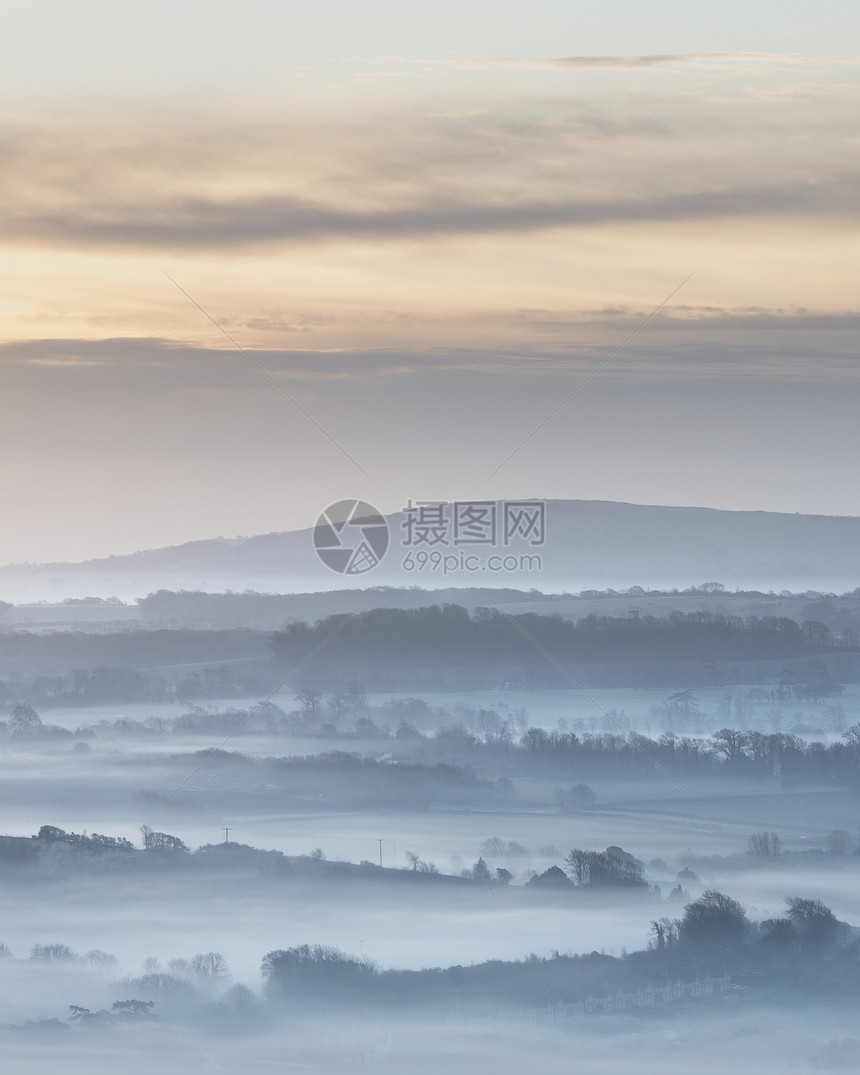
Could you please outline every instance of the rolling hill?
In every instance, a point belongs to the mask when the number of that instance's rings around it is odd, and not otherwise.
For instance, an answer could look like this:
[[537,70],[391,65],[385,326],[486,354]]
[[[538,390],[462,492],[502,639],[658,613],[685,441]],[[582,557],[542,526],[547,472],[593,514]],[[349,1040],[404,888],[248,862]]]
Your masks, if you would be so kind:
[[[9,601],[60,601],[68,597],[117,595],[127,601],[158,589],[255,590],[283,593],[373,586],[502,587],[549,592],[577,592],[589,588],[681,587],[716,579],[730,588],[812,590],[842,592],[860,585],[860,518],[638,505],[615,501],[546,501],[545,542],[539,546],[513,541],[508,548],[467,545],[455,547],[450,532],[447,545],[406,547],[403,512],[386,517],[391,539],[386,555],[374,569],[347,575],[327,568],[315,554],[313,528],[228,540],[218,538],[77,563],[0,566],[0,596]],[[421,571],[416,567],[417,553],[433,551],[458,559],[447,573],[427,565]],[[509,570],[490,570],[486,559],[493,554],[513,556]],[[474,555],[473,570],[463,570],[461,555]],[[412,571],[404,569],[404,558],[412,552]],[[521,562],[520,556],[541,558]]]

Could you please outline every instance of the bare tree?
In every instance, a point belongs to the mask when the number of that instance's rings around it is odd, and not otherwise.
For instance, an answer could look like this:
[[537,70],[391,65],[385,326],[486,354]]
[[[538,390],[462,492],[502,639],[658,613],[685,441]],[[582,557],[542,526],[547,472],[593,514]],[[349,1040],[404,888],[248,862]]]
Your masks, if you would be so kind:
[[30,958],[34,962],[55,964],[75,962],[78,958],[75,952],[68,946],[64,944],[54,944],[40,945],[32,946]]
[[842,733],[842,736],[845,741],[856,749],[860,749],[860,721],[851,726]]
[[659,951],[663,951],[678,942],[680,931],[680,920],[663,917],[652,922],[649,932],[652,938],[651,947]]
[[301,705],[304,711],[307,716],[315,716],[319,714],[322,697],[322,693],[311,688],[304,688],[296,695],[296,699]]
[[750,855],[761,858],[778,858],[782,851],[782,842],[776,832],[763,831],[750,836],[747,842],[747,850]]
[[746,734],[740,731],[728,728],[723,728],[713,734],[712,741],[713,747],[716,752],[724,754],[727,762],[732,763],[737,761],[744,756],[744,748],[746,744]]
[[191,971],[200,981],[212,984],[222,983],[230,977],[229,967],[225,958],[219,953],[213,952],[194,955],[190,962]]
[[95,949],[87,952],[81,958],[81,962],[85,963],[94,968],[103,969],[115,968],[119,965],[117,957],[112,954],[100,949]]

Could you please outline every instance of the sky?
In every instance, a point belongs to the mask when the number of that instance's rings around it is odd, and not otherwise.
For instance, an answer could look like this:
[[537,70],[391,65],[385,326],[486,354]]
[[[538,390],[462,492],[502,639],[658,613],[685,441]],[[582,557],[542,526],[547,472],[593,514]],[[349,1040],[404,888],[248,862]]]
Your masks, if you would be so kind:
[[858,515],[853,463],[858,453],[858,105],[860,8],[846,2],[694,5],[671,2],[344,2],[8,2],[0,87],[0,234],[5,272],[0,301],[0,374],[3,386],[0,563],[81,559],[204,538],[308,527],[333,500],[362,497],[388,513],[413,500],[544,497]]

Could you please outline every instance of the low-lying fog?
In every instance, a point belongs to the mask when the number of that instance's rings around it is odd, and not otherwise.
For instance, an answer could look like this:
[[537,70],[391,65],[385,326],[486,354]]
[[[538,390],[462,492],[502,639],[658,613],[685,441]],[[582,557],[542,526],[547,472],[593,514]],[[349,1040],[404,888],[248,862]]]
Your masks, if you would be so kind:
[[[9,835],[31,836],[45,823],[73,831],[125,837],[140,847],[141,824],[176,835],[192,847],[229,841],[303,856],[318,848],[330,860],[379,862],[380,844],[385,867],[408,868],[410,851],[443,873],[458,874],[484,856],[491,871],[503,866],[513,874],[512,887],[463,892],[409,887],[390,892],[339,880],[312,890],[283,879],[245,877],[212,881],[183,875],[130,878],[119,875],[62,878],[6,889],[5,942],[19,955],[33,944],[63,942],[80,951],[104,947],[130,966],[153,954],[164,958],[217,949],[244,975],[254,975],[265,950],[312,941],[367,955],[386,966],[414,967],[602,949],[611,953],[643,945],[652,919],[681,912],[668,898],[680,868],[691,865],[699,880],[682,882],[691,897],[713,887],[729,892],[762,918],[778,915],[785,894],[823,898],[841,919],[860,922],[860,894],[853,856],[829,860],[826,868],[795,865],[754,870],[709,859],[744,852],[751,833],[777,830],[788,852],[823,847],[828,830],[855,828],[856,799],[831,789],[758,792],[746,782],[695,782],[684,787],[693,803],[660,778],[650,781],[593,781],[597,806],[579,817],[561,814],[550,806],[491,811],[334,812],[308,806],[288,813],[273,791],[219,786],[206,800],[206,766],[168,805],[159,803],[196,765],[167,769],[133,752],[94,749],[84,756],[71,750],[17,753],[0,792],[1,829]],[[518,888],[534,873],[562,863],[572,847],[598,850],[617,844],[646,862],[646,878],[661,890],[596,906]],[[515,853],[487,853],[482,846],[491,836],[515,846]]]
[[[595,802],[581,813],[561,813],[558,795],[575,780],[513,777],[514,798],[505,804],[476,806],[440,802],[434,809],[335,809],[330,797],[291,794],[288,776],[278,783],[243,773],[232,779],[204,760],[219,736],[118,734],[100,727],[95,738],[6,743],[1,756],[0,833],[30,837],[43,825],[126,838],[141,847],[141,824],[177,836],[191,848],[228,841],[332,861],[369,862],[404,870],[418,859],[456,877],[484,858],[490,871],[510,870],[511,884],[398,883],[366,877],[266,875],[252,869],[211,873],[155,867],[146,874],[62,869],[29,877],[3,867],[0,882],[4,911],[0,938],[13,957],[0,960],[0,1026],[67,1018],[72,1003],[95,1011],[112,1006],[121,979],[196,953],[218,952],[228,961],[231,979],[262,995],[260,963],[266,952],[306,944],[332,945],[384,968],[443,967],[597,951],[618,955],[647,946],[654,919],[680,917],[685,903],[712,887],[736,897],[755,921],[780,916],[787,894],[823,900],[843,922],[860,923],[860,861],[856,855],[802,855],[827,846],[828,833],[843,829],[856,841],[857,797],[843,787],[721,779],[587,778]],[[89,1030],[52,1045],[49,1032],[17,1033],[3,1041],[4,1071],[170,1072],[267,1071],[283,1066],[327,1072],[358,1061],[392,1072],[569,1070],[573,1056],[579,1069],[605,1073],[656,1072],[688,1065],[702,1072],[806,1070],[851,1058],[851,1017],[837,1008],[769,1009],[735,991],[719,1005],[683,1008],[647,1018],[623,1013],[551,1022],[548,1016],[419,1021],[370,1013],[321,1022],[285,1014],[282,1025],[203,1029],[172,1024],[168,1010],[157,1024],[129,1025],[97,1039]],[[643,861],[649,886],[639,892],[591,898],[580,893],[539,891],[525,882],[563,860],[572,848],[600,850],[616,844]],[[422,695],[433,707],[495,708],[504,720],[525,709],[529,725],[553,729],[596,719],[594,706],[574,691]],[[314,755],[335,750],[379,757],[393,748],[379,739],[239,733],[225,747],[253,758]],[[43,711],[44,722],[72,729],[105,721],[178,716],[182,706],[123,706]],[[665,691],[593,691],[602,705],[645,731]],[[78,954],[103,949],[119,960],[110,970],[33,964],[28,958],[33,945],[67,945]],[[776,831],[786,854],[772,862],[745,855],[750,835]],[[860,690],[851,687],[840,700],[849,723],[860,713]],[[207,702],[211,712],[254,705],[254,698]],[[702,710],[718,706],[718,693],[697,692]],[[382,706],[389,696],[373,696],[368,706]]]
[[662,1018],[600,1017],[590,1022],[534,1023],[508,1018],[486,1018],[479,1021],[340,1017],[333,1019],[285,1018],[283,1027],[257,1027],[253,1033],[229,1037],[216,1025],[197,1030],[163,1024],[127,1027],[114,1036],[62,1035],[59,1042],[21,1037],[3,1043],[3,1068],[10,1075],[39,1075],[47,1070],[79,1075],[146,1075],[157,1072],[161,1075],[234,1075],[259,1075],[280,1070],[311,1071],[326,1075],[357,1065],[388,1075],[440,1075],[509,1075],[531,1071],[552,1072],[582,1071],[602,1075],[666,1075],[666,1071],[692,1071],[706,1075],[725,1075],[726,1070],[778,1075],[823,1070],[854,1070],[857,1053],[851,1042],[851,1012],[831,1005],[808,1005],[800,1013],[761,1006],[749,1011],[736,1001],[717,1012],[683,1010]]
[[571,901],[517,890],[485,889],[449,892],[439,887],[389,886],[355,882],[328,882],[324,885],[256,878],[121,878],[100,876],[4,890],[7,908],[2,939],[16,956],[27,956],[33,944],[64,943],[80,954],[100,948],[116,956],[125,973],[137,973],[147,957],[159,957],[165,966],[173,958],[189,958],[198,952],[219,951],[227,960],[237,980],[257,988],[261,958],[267,951],[310,943],[332,944],[352,954],[371,958],[381,966],[412,969],[524,958],[532,953],[548,957],[555,951],[572,954],[604,948],[612,954],[647,943],[650,920],[681,908],[650,899],[632,900]]
[[[445,724],[468,723],[468,715],[480,710],[492,710],[514,726],[525,721],[528,727],[596,732],[619,730],[595,705],[595,701],[626,729],[648,735],[659,735],[666,727],[658,710],[674,692],[666,688],[589,688],[587,697],[577,689],[539,690],[500,690],[375,693],[367,694],[367,706],[372,710],[405,697],[418,699],[433,709],[446,711]],[[724,726],[779,730],[824,741],[839,740],[841,729],[860,721],[860,684],[847,684],[837,699],[828,699],[815,704],[777,703],[756,699],[755,688],[745,685],[694,689],[696,709],[708,731]],[[142,722],[151,717],[171,720],[198,704],[204,710],[219,712],[231,710],[249,711],[261,701],[260,696],[230,697],[207,699],[199,703],[126,703],[88,707],[56,706],[43,711],[44,722],[71,729],[121,718]],[[286,688],[272,697],[272,701],[286,711],[298,709],[295,689]],[[248,735],[247,749],[268,753],[271,742],[266,736]],[[834,725],[833,705],[842,711]],[[301,753],[304,747],[300,745],[289,753]],[[697,733],[684,728],[684,734]]]

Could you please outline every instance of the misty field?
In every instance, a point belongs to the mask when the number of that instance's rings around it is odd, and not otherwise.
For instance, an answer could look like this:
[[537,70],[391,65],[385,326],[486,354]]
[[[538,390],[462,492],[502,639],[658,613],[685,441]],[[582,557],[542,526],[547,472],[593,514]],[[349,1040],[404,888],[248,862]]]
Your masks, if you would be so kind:
[[[834,675],[853,668],[853,649],[822,632],[763,626],[765,648],[788,636],[791,660],[758,659],[739,682],[689,685],[700,673],[663,655],[645,672],[668,679],[666,685],[371,691],[326,669],[275,694],[243,692],[218,663],[178,664],[171,680],[100,668],[32,679],[47,705],[11,701],[0,758],[0,891],[5,907],[0,964],[0,1020],[14,1071],[35,1072],[61,1054],[89,1070],[109,1070],[125,1049],[142,1051],[138,1070],[228,1071],[294,1067],[323,1071],[358,1062],[387,1070],[526,1070],[537,1054],[547,1070],[564,1070],[571,1052],[592,1071],[663,1071],[667,1060],[716,1071],[743,1058],[762,1072],[851,1062],[850,1006],[860,902],[856,783],[860,687]],[[743,929],[722,947],[696,947],[687,918],[717,894],[743,917]],[[686,622],[723,633],[723,648],[758,628],[708,616]],[[808,947],[801,911],[822,907],[826,947]],[[125,692],[125,700],[95,704],[67,701],[77,689]],[[447,610],[442,617],[468,631],[493,621]],[[230,637],[191,636],[182,645],[230,646]],[[255,665],[262,680],[278,682],[277,658]],[[640,680],[641,666],[623,664],[612,675]],[[802,1020],[788,1014],[801,1000],[791,977],[807,998]],[[370,624],[375,631],[388,630],[384,609]],[[737,670],[736,656],[709,677]]]

